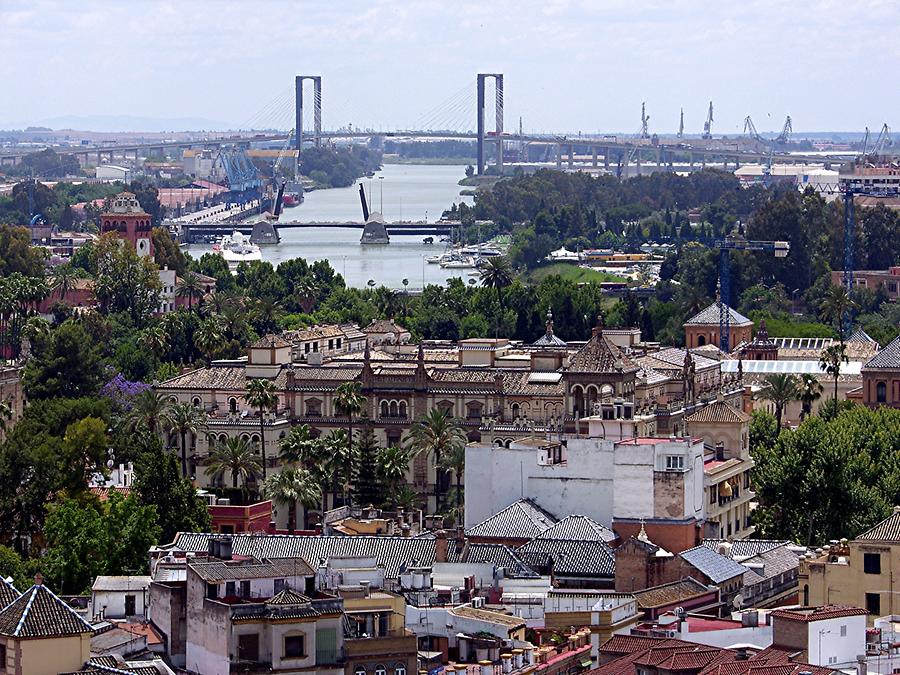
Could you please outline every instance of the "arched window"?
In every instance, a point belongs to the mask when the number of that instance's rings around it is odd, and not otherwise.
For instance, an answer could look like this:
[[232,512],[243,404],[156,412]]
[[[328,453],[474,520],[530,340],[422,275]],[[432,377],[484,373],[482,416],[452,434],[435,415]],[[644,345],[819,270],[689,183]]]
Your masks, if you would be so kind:
[[482,414],[483,406],[480,402],[473,401],[466,404],[467,418],[476,420],[481,418]]
[[577,385],[572,388],[571,396],[572,398],[572,406],[573,414],[583,418],[584,414],[585,406],[583,387]]
[[380,664],[378,664],[377,666],[376,664],[374,671],[374,675],[386,675],[386,669],[384,665]]
[[251,435],[250,442],[253,447],[254,445],[254,452],[259,453],[260,438],[258,434]]
[[886,403],[886,382],[878,382],[876,385],[876,402],[881,403]]
[[354,675],[367,675],[367,672],[364,666],[357,666],[354,672]]
[[229,412],[232,413],[236,413],[237,411],[237,399],[234,397],[230,397],[228,400]]
[[394,667],[394,675],[406,675],[406,667],[403,665],[398,663]]
[[407,417],[407,404],[404,400],[399,403],[399,415],[402,419]]
[[169,402],[173,404],[177,404],[178,402],[178,400],[176,396],[170,396],[169,398]]
[[520,414],[520,407],[518,403],[513,403],[511,406],[511,414],[513,419],[515,419],[519,418]]
[[389,405],[386,400],[382,400],[380,404],[380,417],[388,417]]
[[706,344],[706,340],[705,336],[701,335],[698,338],[697,342],[697,346],[703,346]]
[[192,405],[197,408],[201,407],[202,401],[200,397],[193,397],[192,400]]
[[398,406],[396,401],[391,401],[390,404],[390,417],[397,417],[398,415]]

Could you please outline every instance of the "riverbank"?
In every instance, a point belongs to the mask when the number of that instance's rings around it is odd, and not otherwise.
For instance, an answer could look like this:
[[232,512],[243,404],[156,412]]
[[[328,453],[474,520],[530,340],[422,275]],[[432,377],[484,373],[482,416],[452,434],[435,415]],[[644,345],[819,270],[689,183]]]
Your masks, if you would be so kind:
[[549,276],[554,275],[560,275],[563,279],[577,283],[585,283],[590,282],[594,283],[609,282],[626,282],[627,278],[604,272],[580,267],[574,264],[562,262],[546,264],[531,270],[525,274],[527,280],[536,283]]
[[407,165],[455,166],[459,166],[474,165],[475,159],[459,158],[422,158],[402,157],[398,155],[390,155],[386,154],[382,156],[382,164]]

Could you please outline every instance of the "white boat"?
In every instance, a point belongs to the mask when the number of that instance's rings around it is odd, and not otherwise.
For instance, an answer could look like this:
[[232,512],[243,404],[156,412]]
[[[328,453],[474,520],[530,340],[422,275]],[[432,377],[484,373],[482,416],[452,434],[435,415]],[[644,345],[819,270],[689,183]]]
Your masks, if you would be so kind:
[[230,267],[235,267],[242,262],[249,262],[262,260],[261,252],[259,246],[252,243],[249,237],[235,230],[231,235],[224,235],[217,245],[213,245],[213,250],[223,257]]
[[443,261],[439,264],[441,268],[450,269],[467,269],[476,267],[476,262],[474,258],[467,256],[454,256],[449,260]]
[[502,251],[490,245],[471,245],[463,248],[459,251],[464,255],[471,255],[485,257],[499,256],[503,255]]
[[440,254],[441,255],[433,255],[425,256],[425,261],[430,264],[436,264],[441,262],[444,255]]

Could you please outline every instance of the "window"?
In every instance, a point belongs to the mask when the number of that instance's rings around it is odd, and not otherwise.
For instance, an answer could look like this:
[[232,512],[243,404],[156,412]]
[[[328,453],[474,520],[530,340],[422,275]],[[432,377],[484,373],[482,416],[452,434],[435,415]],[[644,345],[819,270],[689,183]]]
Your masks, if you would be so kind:
[[374,671],[374,675],[386,675],[386,669],[384,665],[378,664],[377,666],[376,664]]
[[864,553],[863,564],[864,562],[864,574],[881,574],[881,557],[879,553]]
[[886,403],[886,382],[878,382],[876,385],[876,403]]
[[132,594],[127,594],[125,597],[125,616],[132,616],[136,615],[136,596]]
[[710,504],[715,504],[717,500],[717,488],[713,486],[710,490]]
[[259,635],[255,634],[238,635],[238,661],[259,661]]
[[866,609],[869,614],[877,616],[880,616],[881,612],[880,603],[880,594],[876,593],[866,593],[865,596]]
[[679,455],[677,456],[666,456],[666,470],[684,470],[684,457]]
[[394,668],[394,675],[406,675],[406,668],[404,665],[400,664],[396,664]]
[[284,637],[284,658],[299,658],[305,656],[305,635],[290,635]]
[[840,628],[840,637],[846,637],[847,635],[847,625],[841,625]]
[[286,579],[274,579],[274,593],[277,594],[284,590],[286,586]]
[[231,413],[236,413],[237,411],[237,399],[233,397],[232,397],[228,399],[229,411]]
[[192,405],[197,408],[201,407],[201,403],[202,403],[201,399],[198,397],[193,397],[192,400]]
[[208,583],[206,591],[206,598],[211,599],[216,599],[218,594],[217,584]]
[[1,667],[5,673],[7,659],[6,646],[0,643],[0,669]]
[[354,672],[354,675],[367,675],[367,672],[364,666],[357,666]]
[[236,592],[236,587],[234,581],[227,581],[226,584],[226,592],[225,590],[226,597],[231,596],[235,596]]
[[243,598],[249,598],[251,593],[250,586],[250,580],[243,580],[240,582],[241,596]]

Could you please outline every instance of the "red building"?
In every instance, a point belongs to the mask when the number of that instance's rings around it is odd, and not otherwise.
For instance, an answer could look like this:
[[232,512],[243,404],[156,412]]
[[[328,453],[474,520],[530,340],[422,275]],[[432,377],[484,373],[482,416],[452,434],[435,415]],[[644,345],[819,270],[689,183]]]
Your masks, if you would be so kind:
[[107,210],[101,215],[101,233],[116,231],[119,237],[130,242],[135,248],[139,256],[153,256],[153,247],[151,237],[152,223],[150,215],[143,211],[134,194],[129,192],[122,192],[112,199]]
[[270,500],[247,505],[216,504],[207,506],[211,519],[212,531],[224,534],[231,534],[245,532],[264,532],[268,529],[272,516],[272,502]]

